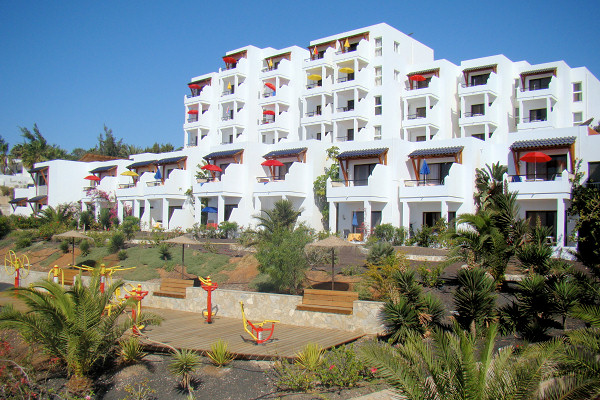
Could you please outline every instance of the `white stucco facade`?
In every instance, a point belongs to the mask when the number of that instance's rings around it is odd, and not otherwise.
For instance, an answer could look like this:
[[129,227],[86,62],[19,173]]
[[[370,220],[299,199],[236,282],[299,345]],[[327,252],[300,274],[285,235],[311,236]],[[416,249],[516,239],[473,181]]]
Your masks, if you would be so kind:
[[[148,226],[160,225],[167,229],[188,228],[200,221],[202,197],[218,212],[207,215],[210,223],[232,220],[245,227],[255,224],[253,215],[271,207],[277,199],[288,199],[304,211],[300,219],[315,228],[347,233],[385,223],[416,229],[439,218],[451,220],[462,213],[474,211],[473,197],[475,170],[499,161],[509,167],[510,188],[518,191],[523,216],[539,217],[555,228],[557,244],[568,245],[566,237],[572,224],[563,213],[569,205],[569,179],[575,160],[581,160],[584,174],[600,172],[600,137],[580,123],[600,116],[600,82],[585,67],[571,68],[563,60],[532,65],[525,61],[514,62],[502,55],[487,56],[454,64],[444,59],[436,60],[432,49],[384,23],[310,41],[306,47],[293,46],[283,49],[245,47],[225,53],[220,70],[193,77],[183,100],[183,149],[166,154],[138,154],[127,160],[88,163],[56,161],[37,164],[32,176],[37,184],[14,195],[38,201],[14,210],[24,215],[42,206],[78,201],[102,207],[102,200],[85,189],[95,182],[83,179],[90,174],[102,177],[96,187],[116,198],[121,216],[128,207]],[[340,178],[326,183],[330,215],[329,226],[323,226],[313,193],[313,182],[332,161],[326,159],[326,150],[334,145],[340,150]],[[554,158],[547,164],[538,164],[541,173],[515,158],[529,151],[542,151]],[[197,166],[207,162],[224,169],[208,179],[196,180]],[[267,167],[260,164],[269,160],[284,166]],[[126,171],[135,171],[140,177],[121,176]],[[92,172],[113,165],[111,170]],[[424,175],[426,161],[430,172]]]

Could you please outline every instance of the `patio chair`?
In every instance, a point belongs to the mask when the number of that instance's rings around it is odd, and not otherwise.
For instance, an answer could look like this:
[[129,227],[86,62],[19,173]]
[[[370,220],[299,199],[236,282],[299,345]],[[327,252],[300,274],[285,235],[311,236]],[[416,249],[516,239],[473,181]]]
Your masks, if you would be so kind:
[[[244,327],[244,330],[255,340],[257,344],[261,344],[266,342],[270,340],[272,336],[274,331],[275,323],[279,323],[279,320],[265,320],[259,323],[253,323],[247,320],[245,315],[243,302],[240,301],[241,308]],[[268,328],[263,328],[263,324],[271,323],[271,326]],[[265,336],[268,334],[267,338]]]

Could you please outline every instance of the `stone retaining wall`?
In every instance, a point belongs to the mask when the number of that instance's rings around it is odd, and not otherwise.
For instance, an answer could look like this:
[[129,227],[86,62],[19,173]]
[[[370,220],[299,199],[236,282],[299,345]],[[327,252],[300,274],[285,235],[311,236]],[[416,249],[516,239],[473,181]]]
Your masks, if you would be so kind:
[[[302,302],[302,296],[275,294],[222,289],[218,289],[212,293],[212,304],[218,307],[217,316],[221,316],[233,318],[241,318],[240,300],[244,302],[246,315],[249,320],[257,320],[261,321],[267,319],[278,320],[282,323],[306,327],[329,328],[373,334],[383,333],[384,329],[379,316],[383,303],[368,301],[354,301],[354,311],[352,315],[345,315],[329,313],[296,310],[296,306]],[[143,301],[143,307],[149,307],[201,313],[206,309],[206,301],[207,293],[200,287],[187,288],[187,299],[179,299],[152,295],[160,286],[160,282],[146,282],[126,281],[134,285],[141,283],[143,290],[150,291]],[[22,280],[22,286],[26,286],[38,280],[47,278],[47,273],[31,271],[28,277]],[[14,284],[14,277],[7,275],[3,268],[0,272],[0,282]],[[90,277],[83,277],[85,283]]]

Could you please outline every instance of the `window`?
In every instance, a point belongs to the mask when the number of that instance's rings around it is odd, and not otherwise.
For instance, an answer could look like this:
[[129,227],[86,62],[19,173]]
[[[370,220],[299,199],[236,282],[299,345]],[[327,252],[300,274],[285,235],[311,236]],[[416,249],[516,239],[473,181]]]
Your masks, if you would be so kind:
[[456,229],[456,211],[448,211],[448,217],[447,219],[448,223],[448,227]]
[[375,38],[375,56],[381,56],[382,54],[382,39],[380,36],[379,38]]
[[394,71],[394,79],[395,81],[400,82],[401,80],[401,76],[399,71],[395,70]]
[[551,228],[552,233],[552,237],[555,242],[557,229],[556,223],[556,211],[526,211],[526,219],[528,219],[531,227],[535,227],[539,220],[540,226],[545,226]]
[[394,51],[395,53],[399,53],[400,51],[400,43],[398,42],[394,42]]
[[381,140],[382,136],[382,133],[381,126],[374,126],[374,140]]
[[483,133],[479,133],[481,134],[471,134],[471,137],[484,141],[485,139],[485,134]]
[[347,132],[346,140],[349,141],[353,141],[354,139],[354,129],[348,129]]
[[577,83],[573,83],[573,101],[576,102],[581,102],[582,100],[582,83],[580,82],[575,82]]
[[428,88],[431,81],[432,77],[429,77],[422,81],[416,81],[416,88],[419,89],[424,88]]
[[600,183],[600,162],[589,162],[588,165],[588,182],[595,183]]
[[426,118],[426,107],[417,107],[416,110],[416,118]]
[[372,211],[371,214],[371,228],[373,228],[381,224],[382,218],[382,211]]
[[424,142],[426,140],[426,136],[422,135],[424,136],[416,136],[415,141],[418,142]]
[[487,73],[485,74],[473,75],[469,78],[471,78],[470,86],[473,86],[486,85],[488,81],[490,74],[491,73]]
[[444,180],[448,175],[451,167],[453,163],[451,162],[447,162],[443,163],[433,163],[429,164],[430,173],[427,175],[422,175],[421,178],[425,181],[432,183],[439,184],[444,184]]
[[436,223],[437,221],[441,219],[441,212],[424,212],[423,215],[423,226],[433,227]]
[[382,84],[382,67],[380,66],[376,67],[375,68],[375,86],[381,86]]
[[471,115],[469,116],[480,116],[484,115],[485,111],[484,104],[475,104],[471,105]]
[[527,179],[532,179],[550,181],[555,179],[557,175],[561,175],[564,170],[567,169],[567,154],[561,155],[551,155],[551,160],[545,163],[527,163]]
[[548,109],[544,108],[542,109],[538,109],[530,110],[529,122],[532,122],[547,121],[547,110]]
[[347,110],[345,111],[353,111],[354,109],[354,100],[348,100],[347,103]]
[[548,89],[551,79],[551,77],[546,77],[544,78],[530,79],[529,82],[529,90],[531,91],[533,90]]
[[354,186],[364,186],[368,185],[368,179],[371,175],[374,169],[377,164],[362,164],[354,166]]
[[285,162],[283,166],[279,167],[277,167],[276,178],[279,180],[285,180],[285,176],[289,171],[293,163],[294,162]]
[[229,221],[233,209],[237,208],[239,206],[236,204],[226,204],[224,210],[224,219],[225,221]]
[[516,123],[519,123],[520,117],[520,110],[519,108],[515,108],[514,116],[515,116]]
[[573,119],[574,125],[578,125],[583,121],[583,117],[582,112],[577,112],[573,113]]
[[[353,211],[353,218],[352,229],[353,233],[363,232],[364,228],[364,211]],[[353,223],[356,222],[356,224]]]
[[382,113],[382,96],[375,96],[375,115],[381,115]]

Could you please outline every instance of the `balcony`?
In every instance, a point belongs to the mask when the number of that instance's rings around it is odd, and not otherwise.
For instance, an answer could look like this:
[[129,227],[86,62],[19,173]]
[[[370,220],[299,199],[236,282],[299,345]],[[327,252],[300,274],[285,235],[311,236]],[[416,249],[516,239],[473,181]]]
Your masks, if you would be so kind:
[[415,128],[428,126],[435,127],[439,127],[439,123],[440,115],[441,111],[439,106],[435,106],[427,110],[416,112],[414,107],[409,108],[409,114],[407,114],[402,122],[402,128]]
[[419,88],[415,87],[412,89],[406,87],[402,89],[402,97],[406,100],[429,96],[435,99],[439,99],[441,97],[440,94],[441,86],[439,78],[433,77],[429,83],[428,87]]
[[454,163],[451,167],[448,175],[442,180],[434,178],[428,178],[424,176],[419,180],[409,179],[400,184],[398,194],[401,199],[419,199],[419,201],[428,201],[446,199],[457,199],[461,202],[469,196],[467,192],[471,190],[470,186],[463,183],[466,181],[466,168],[461,164]]
[[279,115],[273,116],[268,115],[264,116],[259,122],[259,130],[263,131],[264,130],[282,129],[289,130],[290,128],[290,121],[289,112],[281,112]]
[[234,67],[224,68],[219,68],[219,73],[221,78],[229,77],[235,75],[246,76],[248,72],[248,66],[249,64],[247,58],[240,58]]
[[278,76],[290,79],[289,78],[292,76],[292,62],[286,59],[282,59],[278,64],[271,67],[266,67],[261,70],[260,77],[262,79],[266,79]]
[[253,189],[254,195],[267,196],[279,196],[284,195],[304,197],[313,190],[311,176],[311,167],[307,164],[298,162],[294,162],[282,180],[277,177],[265,176],[256,178]]
[[322,66],[332,67],[333,63],[333,55],[335,51],[333,48],[328,48],[324,54],[314,55],[312,53],[310,58],[304,60],[304,64],[303,69],[309,69]]
[[240,164],[229,164],[229,165],[224,173],[214,181],[210,180],[197,182],[193,184],[193,193],[200,197],[204,196],[208,197],[223,194],[231,194],[239,196],[245,191],[246,179],[240,179],[246,175],[246,169],[244,165]]
[[493,102],[491,106],[485,104],[483,112],[479,111],[467,111],[460,114],[459,121],[459,125],[463,126],[472,125],[493,124],[491,125],[498,126],[498,107],[496,106],[496,102]]
[[332,115],[332,120],[341,120],[357,118],[360,119],[367,120],[369,115],[370,110],[367,103],[368,103],[366,99],[363,99],[353,106],[345,106],[337,107]]
[[327,195],[328,201],[341,198],[345,199],[348,197],[379,198],[388,199],[391,192],[391,167],[383,164],[377,164],[373,170],[372,174],[366,179],[354,179],[351,175],[348,181],[340,180],[333,181],[328,179],[327,186]]
[[496,73],[491,73],[486,83],[477,84],[469,83],[461,83],[458,90],[459,96],[467,96],[479,94],[483,94],[488,93],[497,96],[499,89],[499,79]]
[[[517,100],[522,100],[522,101],[538,99],[546,98],[550,98],[556,102],[558,98],[558,88],[557,90],[558,83],[555,77],[550,82],[547,87],[541,86],[527,86],[523,88],[519,88],[517,92]],[[528,81],[526,81],[526,85],[528,85]]]
[[365,70],[362,71],[357,71],[354,75],[354,77],[349,77],[345,76],[339,77],[333,85],[331,90],[337,91],[358,88],[368,92],[368,86],[367,77],[368,75]]
[[573,176],[565,169],[561,174],[554,174],[550,175],[540,174],[513,175],[509,176],[508,190],[512,192],[517,191],[517,199],[554,199],[558,196],[565,197],[570,197],[571,185],[568,179]]
[[213,97],[214,93],[214,87],[210,85],[206,85],[208,86],[204,86],[196,96],[188,95],[185,96],[184,103],[186,105],[192,104],[200,102],[210,102]]
[[285,85],[276,90],[274,94],[270,89],[268,89],[260,94],[259,103],[262,106],[269,104],[281,103],[282,104],[288,105],[291,98],[291,90],[289,86]]
[[365,40],[361,40],[358,44],[355,50],[339,51],[335,52],[333,56],[333,61],[337,63],[349,60],[358,59],[360,63],[369,64],[370,55],[370,43]]
[[542,116],[532,117],[528,117],[520,118],[517,122],[517,129],[520,130],[536,129],[543,128],[550,128],[554,127],[553,121],[554,119],[554,112],[550,112],[546,117]]

